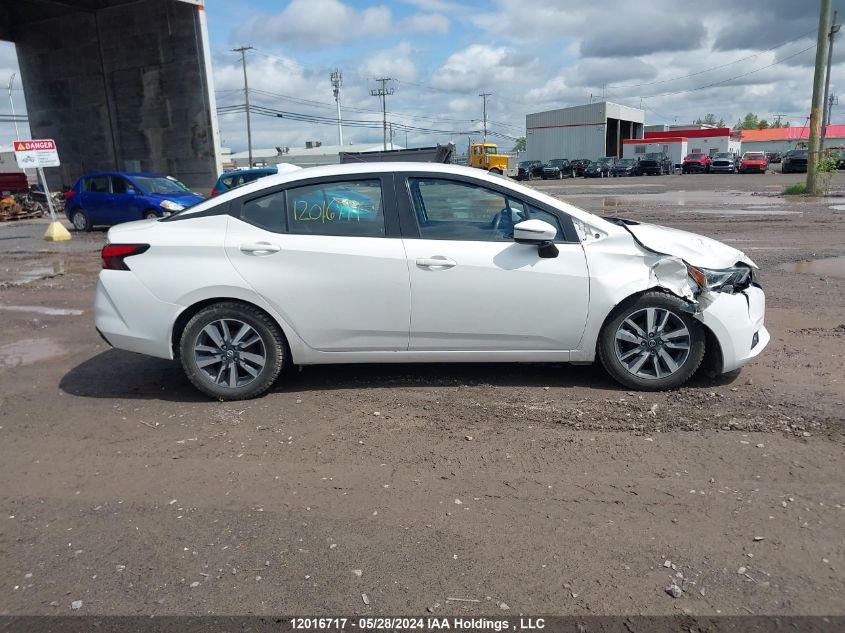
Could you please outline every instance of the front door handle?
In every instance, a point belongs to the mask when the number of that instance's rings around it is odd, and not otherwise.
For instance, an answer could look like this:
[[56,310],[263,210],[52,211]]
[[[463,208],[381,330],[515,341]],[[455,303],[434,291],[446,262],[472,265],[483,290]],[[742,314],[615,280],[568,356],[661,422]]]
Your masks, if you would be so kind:
[[416,264],[418,267],[427,268],[435,270],[444,270],[449,269],[457,265],[457,262],[451,259],[439,256],[428,258],[420,258],[416,259]]
[[270,255],[278,252],[282,249],[280,246],[266,242],[258,242],[254,243],[241,244],[240,251],[246,254],[260,256]]

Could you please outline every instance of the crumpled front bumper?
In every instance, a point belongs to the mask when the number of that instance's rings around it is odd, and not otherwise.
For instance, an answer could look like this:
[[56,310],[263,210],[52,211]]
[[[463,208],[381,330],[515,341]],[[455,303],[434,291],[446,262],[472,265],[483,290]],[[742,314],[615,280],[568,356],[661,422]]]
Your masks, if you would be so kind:
[[743,366],[763,351],[771,337],[764,325],[765,309],[765,295],[762,289],[757,286],[751,286],[745,290],[735,294],[723,293],[710,293],[712,297],[706,306],[702,300],[702,310],[697,316],[710,330],[718,340],[722,354],[722,363],[721,372],[730,372]]

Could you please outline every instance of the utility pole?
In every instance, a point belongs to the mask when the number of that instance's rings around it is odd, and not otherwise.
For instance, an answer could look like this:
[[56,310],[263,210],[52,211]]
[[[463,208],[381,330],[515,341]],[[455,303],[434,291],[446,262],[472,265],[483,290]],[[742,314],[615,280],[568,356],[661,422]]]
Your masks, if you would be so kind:
[[829,96],[829,92],[834,36],[839,32],[840,26],[837,22],[837,16],[838,12],[834,11],[831,26],[828,35],[828,54],[824,95],[824,113],[821,130],[820,150],[823,151],[827,128],[830,123],[830,116],[831,110],[835,96]]
[[15,140],[20,140],[16,116],[15,114],[14,105],[12,94],[12,86],[16,73],[12,73],[8,85],[8,91],[10,103],[12,118],[14,123],[15,131]]
[[333,94],[336,101],[337,108],[338,138],[338,143],[341,147],[343,144],[343,138],[341,114],[340,99],[340,88],[342,84],[342,74],[340,70],[336,68],[334,72],[331,73],[330,77],[333,88]]
[[487,109],[486,105],[488,96],[491,96],[492,93],[479,93],[483,100],[483,142],[486,143],[487,139]]
[[250,107],[247,71],[246,58],[246,51],[254,49],[250,46],[243,46],[232,50],[240,53],[242,62],[244,79],[244,89],[247,127],[248,153],[249,167],[252,167],[253,161],[251,134]]
[[820,12],[816,51],[815,68],[810,117],[808,163],[806,183],[806,192],[811,195],[817,195],[817,167],[821,156],[820,141],[824,105],[824,76],[827,64],[828,46],[825,46],[825,41],[831,28],[831,0],[820,0]]
[[387,151],[387,130],[386,107],[386,96],[394,94],[394,88],[390,87],[387,87],[387,82],[392,81],[392,78],[384,77],[374,80],[381,83],[381,87],[370,91],[371,96],[376,96],[380,97],[382,103],[383,117],[383,149]]

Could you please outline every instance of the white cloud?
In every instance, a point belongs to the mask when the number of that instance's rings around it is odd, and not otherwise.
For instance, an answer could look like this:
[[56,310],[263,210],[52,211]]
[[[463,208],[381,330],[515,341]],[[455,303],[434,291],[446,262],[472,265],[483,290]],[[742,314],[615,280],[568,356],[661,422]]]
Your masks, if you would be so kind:
[[402,42],[395,47],[379,51],[369,56],[363,63],[363,69],[367,77],[390,77],[401,81],[414,81],[417,77],[417,70],[414,60],[414,49],[407,43]]
[[450,21],[443,13],[433,12],[415,13],[397,22],[389,6],[382,4],[358,10],[340,0],[292,0],[279,14],[254,16],[235,31],[239,39],[275,44],[284,43],[311,50],[338,47],[353,41],[399,33],[443,33],[449,31]]
[[424,33],[428,32],[437,33],[444,33],[448,32],[451,24],[449,19],[444,15],[440,13],[417,13],[403,20],[400,26],[402,30]]

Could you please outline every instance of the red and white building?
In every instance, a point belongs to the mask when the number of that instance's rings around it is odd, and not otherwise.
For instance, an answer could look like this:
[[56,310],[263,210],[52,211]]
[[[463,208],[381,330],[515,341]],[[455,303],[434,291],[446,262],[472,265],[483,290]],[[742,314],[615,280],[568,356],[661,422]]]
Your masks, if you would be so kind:
[[655,131],[645,132],[643,139],[627,139],[623,141],[623,158],[636,159],[645,153],[662,152],[668,155],[676,166],[680,166],[685,156],[690,153],[704,153],[712,156],[717,153],[730,152],[736,154],[740,154],[741,142],[740,136],[729,128],[679,129],[674,129],[670,131]]

